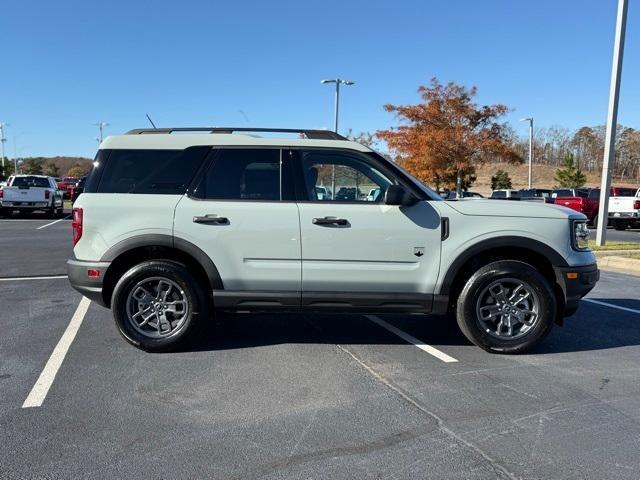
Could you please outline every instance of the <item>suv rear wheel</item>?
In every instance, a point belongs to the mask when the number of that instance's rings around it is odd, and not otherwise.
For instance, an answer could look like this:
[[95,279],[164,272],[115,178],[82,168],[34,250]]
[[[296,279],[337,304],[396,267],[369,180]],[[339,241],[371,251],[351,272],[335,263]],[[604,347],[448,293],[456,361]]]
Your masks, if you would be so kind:
[[157,352],[174,350],[180,346],[196,328],[199,321],[208,317],[208,303],[201,287],[183,265],[167,260],[157,260],[144,262],[132,268],[125,273],[115,286],[112,299],[112,307],[116,324],[120,332],[128,342],[143,350]]
[[531,349],[544,338],[553,325],[556,313],[556,299],[549,281],[530,265],[522,262],[502,260],[493,262],[479,269],[466,283],[457,301],[456,312],[457,322],[465,336],[476,345],[490,352],[511,353],[523,353]]

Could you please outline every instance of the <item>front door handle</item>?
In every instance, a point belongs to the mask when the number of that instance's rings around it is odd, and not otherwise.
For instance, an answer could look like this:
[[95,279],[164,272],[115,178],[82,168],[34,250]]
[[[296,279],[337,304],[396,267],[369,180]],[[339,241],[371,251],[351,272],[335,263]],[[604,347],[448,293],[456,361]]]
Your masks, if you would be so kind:
[[325,217],[321,218],[313,218],[312,223],[316,225],[329,225],[333,224],[334,225],[345,226],[349,223],[347,219],[343,219],[335,217]]
[[203,216],[193,216],[193,223],[205,224],[222,225],[227,225],[230,223],[228,217],[220,217],[214,214],[208,214]]

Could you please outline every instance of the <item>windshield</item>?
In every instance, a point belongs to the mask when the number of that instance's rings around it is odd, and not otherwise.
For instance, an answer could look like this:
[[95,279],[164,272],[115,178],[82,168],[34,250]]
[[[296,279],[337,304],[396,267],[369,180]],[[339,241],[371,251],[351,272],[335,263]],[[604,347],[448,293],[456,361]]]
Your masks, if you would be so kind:
[[44,177],[26,176],[24,177],[15,177],[12,183],[12,186],[17,187],[35,187],[46,188],[50,187],[50,185],[47,178]]

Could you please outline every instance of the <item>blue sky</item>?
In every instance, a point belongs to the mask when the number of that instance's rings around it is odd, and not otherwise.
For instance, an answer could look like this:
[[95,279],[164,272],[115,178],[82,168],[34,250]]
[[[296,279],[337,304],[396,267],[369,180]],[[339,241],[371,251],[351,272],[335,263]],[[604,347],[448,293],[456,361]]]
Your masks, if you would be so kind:
[[[7,130],[7,155],[14,156],[14,136],[17,156],[50,155],[95,155],[98,119],[110,122],[109,135],[148,125],[144,113],[149,113],[158,126],[228,125],[332,128],[333,90],[319,80],[338,76],[354,80],[356,85],[344,89],[341,105],[341,130],[370,131],[395,125],[395,118],[382,110],[383,104],[417,102],[416,88],[433,77],[477,86],[481,103],[505,103],[514,110],[507,118],[522,135],[527,127],[516,120],[532,114],[540,126],[562,125],[570,128],[605,123],[616,10],[616,0],[456,0],[334,1],[311,2],[257,1],[232,2],[212,1],[50,1],[4,0],[0,8],[0,120],[11,123]],[[640,0],[630,0],[619,122],[640,129]]]

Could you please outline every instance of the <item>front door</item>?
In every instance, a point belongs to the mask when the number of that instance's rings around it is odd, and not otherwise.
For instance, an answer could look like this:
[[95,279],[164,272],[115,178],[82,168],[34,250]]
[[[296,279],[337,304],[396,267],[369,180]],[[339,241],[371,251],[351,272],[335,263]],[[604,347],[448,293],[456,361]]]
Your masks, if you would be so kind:
[[214,291],[214,301],[218,307],[241,308],[296,306],[300,304],[301,274],[300,236],[298,208],[294,200],[293,185],[289,157],[283,160],[280,148],[226,148],[213,151],[210,165],[193,192],[181,200],[175,209],[174,236],[190,242],[204,250],[214,263],[222,279],[224,291]]
[[303,305],[324,307],[341,306],[380,309],[404,306],[417,309],[419,304],[429,309],[438,273],[440,258],[440,215],[426,200],[409,207],[384,205],[385,190],[391,185],[400,183],[392,173],[363,154],[337,150],[297,150],[293,155],[304,179],[303,200],[299,202],[302,243],[302,277]]

